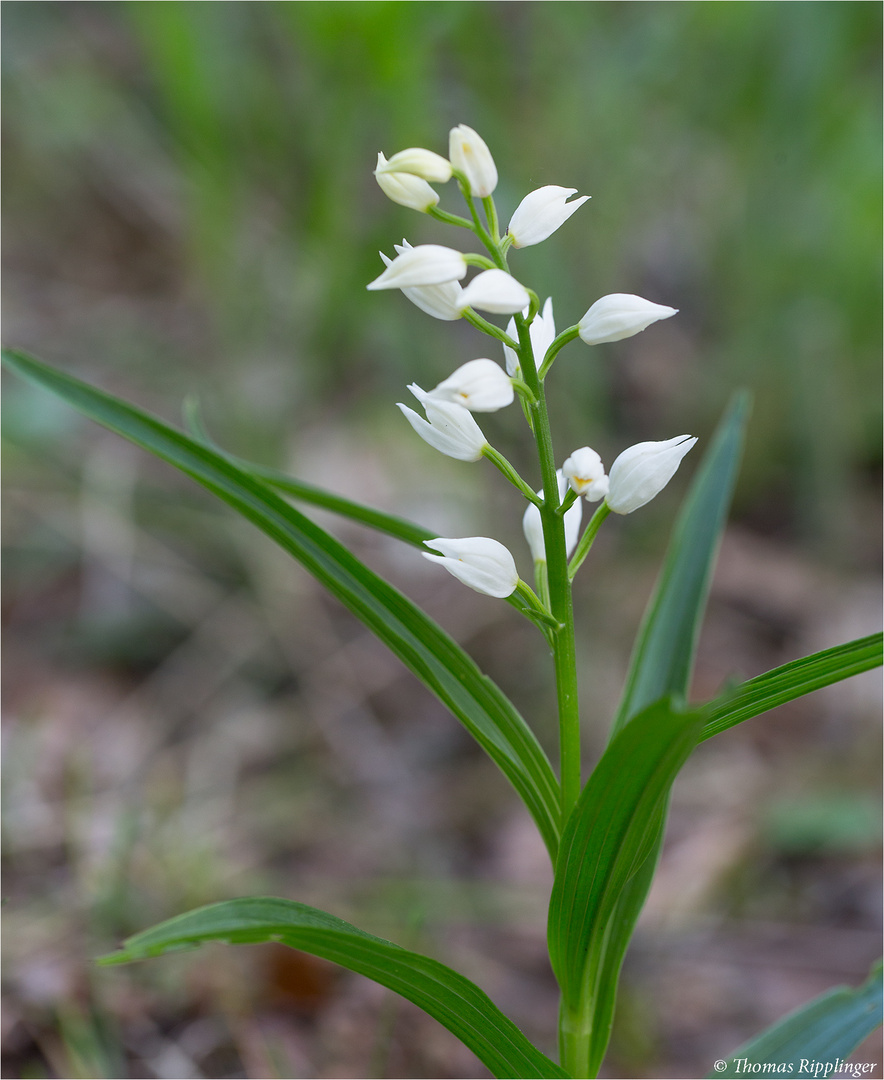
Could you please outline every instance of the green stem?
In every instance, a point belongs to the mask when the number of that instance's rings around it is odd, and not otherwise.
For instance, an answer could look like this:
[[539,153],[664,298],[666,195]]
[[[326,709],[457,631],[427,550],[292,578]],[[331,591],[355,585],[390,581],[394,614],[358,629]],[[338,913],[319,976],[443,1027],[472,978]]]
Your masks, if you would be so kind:
[[530,502],[539,507],[543,506],[543,502],[534,491],[519,474],[508,460],[494,448],[490,444],[486,444],[482,451],[483,456],[490,460],[509,481],[521,491]]
[[510,348],[515,350],[518,349],[518,343],[511,338],[506,332],[495,325],[486,320],[471,308],[467,307],[462,311],[462,317],[468,322],[480,331],[501,341]]
[[464,227],[475,232],[474,224],[470,220],[443,210],[437,206],[432,206],[427,209],[426,213],[436,219],[444,223],[460,227]]
[[541,620],[545,624],[556,630],[560,630],[560,625],[551,614],[546,606],[543,602],[530,587],[527,583],[520,579],[518,584],[516,590],[523,598],[531,609]]
[[523,377],[535,396],[537,402],[530,407],[540,462],[544,496],[540,510],[544,539],[550,611],[561,627],[553,634],[553,653],[559,714],[560,764],[562,791],[562,821],[566,821],[579,795],[581,787],[580,734],[573,610],[564,533],[564,522],[557,512],[560,504],[554,454],[548,413],[543,387],[537,372],[531,344],[528,321],[522,315],[515,315],[515,321],[519,337],[518,353]]
[[597,533],[602,523],[607,517],[611,511],[607,501],[603,501],[593,515],[575,549],[569,565],[569,579],[572,580],[580,566],[588,554]]
[[558,335],[554,340],[547,351],[542,363],[538,374],[541,381],[544,379],[558,353],[564,346],[577,337],[579,333],[579,329],[578,324],[568,328]]

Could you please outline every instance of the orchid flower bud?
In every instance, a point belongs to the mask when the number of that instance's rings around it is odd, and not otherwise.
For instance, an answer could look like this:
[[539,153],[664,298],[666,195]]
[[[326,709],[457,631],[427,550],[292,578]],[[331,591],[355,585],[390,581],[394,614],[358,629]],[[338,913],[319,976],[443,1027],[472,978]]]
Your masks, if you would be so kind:
[[507,231],[512,238],[514,247],[520,248],[534,245],[546,239],[562,225],[590,196],[584,196],[571,202],[567,202],[568,197],[575,194],[577,190],[553,185],[547,185],[529,193],[518,206],[511,219]]
[[530,304],[530,297],[526,289],[509,274],[499,269],[489,269],[479,274],[464,288],[460,303],[462,309],[470,307],[496,314],[512,314],[521,311]]
[[393,202],[421,212],[425,212],[439,203],[439,195],[424,179],[402,172],[394,172],[384,167],[388,164],[383,154],[378,153],[378,166],[375,172],[375,177],[384,194]]
[[494,597],[503,598],[510,596],[516,589],[519,579],[513,556],[506,547],[494,539],[482,537],[468,537],[459,539],[440,538],[424,541],[425,545],[441,554],[421,553],[429,560],[440,564],[461,582],[478,592]]
[[451,163],[440,155],[422,148],[409,148],[394,154],[388,162],[380,152],[378,156],[378,164],[374,175],[396,173],[409,174],[427,181],[444,183],[451,179],[452,171]]
[[511,404],[515,396],[511,380],[497,363],[487,358],[481,358],[470,361],[461,366],[430,393],[430,399],[455,402],[472,412],[494,412]]
[[[523,515],[523,531],[535,562],[546,562],[546,556],[540,509],[531,502]],[[578,499],[564,514],[566,556],[570,556],[578,540],[582,515],[582,505]],[[568,488],[568,483],[561,470],[557,470],[557,481],[560,499],[563,498]],[[543,489],[537,492],[538,497],[543,498]]]
[[439,245],[420,245],[404,251],[393,260],[382,274],[367,286],[367,290],[373,290],[435,285],[463,278],[467,272],[467,263],[462,253]]
[[[459,301],[463,290],[458,281],[449,281],[437,285],[406,287],[401,289],[402,293],[421,310],[435,318],[445,321],[453,321],[462,317]],[[402,245],[394,245],[397,255],[413,248],[404,239]],[[380,256],[386,265],[390,266],[393,261],[381,251]]]
[[608,494],[609,486],[608,478],[605,474],[604,467],[597,452],[588,447],[583,447],[573,452],[563,464],[562,471],[572,490],[583,496],[591,503],[599,501]]
[[677,309],[653,303],[631,294],[610,294],[596,301],[588,310],[578,324],[579,337],[587,344],[592,345],[620,340],[634,335],[648,327],[653,322],[673,316],[677,313]]
[[413,410],[401,403],[396,403],[419,436],[431,446],[450,457],[465,461],[476,461],[480,459],[487,440],[469,411],[462,405],[450,401],[436,400],[416,385],[410,385],[409,389],[424,407],[427,419],[423,419]]
[[470,186],[471,194],[481,198],[487,197],[495,190],[498,180],[497,169],[487,145],[473,129],[465,125],[461,124],[451,130],[449,138],[449,157],[452,167],[465,176]]
[[[532,349],[536,364],[540,363],[556,336],[555,325],[553,314],[552,299],[548,298],[543,306],[542,313],[538,313],[530,325],[529,332]],[[518,358],[516,352],[504,344],[503,348],[507,373],[513,377],[519,377],[521,372]],[[518,340],[518,334],[514,319],[510,319],[505,332],[513,339]],[[526,308],[523,315],[528,313]]]
[[697,442],[697,437],[682,435],[666,441],[639,443],[623,451],[613,463],[609,476],[609,490],[606,500],[611,510],[620,514],[628,514],[644,505],[656,496],[668,483],[677,470],[682,459]]

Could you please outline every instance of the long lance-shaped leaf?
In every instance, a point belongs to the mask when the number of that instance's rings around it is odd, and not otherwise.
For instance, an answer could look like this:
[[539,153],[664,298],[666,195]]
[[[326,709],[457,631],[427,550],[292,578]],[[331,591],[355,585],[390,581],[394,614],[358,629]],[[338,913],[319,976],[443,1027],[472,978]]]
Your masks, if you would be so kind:
[[845,986],[833,988],[787,1016],[718,1063],[709,1077],[744,1077],[754,1075],[799,1076],[847,1076],[860,1074],[843,1068],[844,1059],[882,1023],[882,967],[878,961],[866,983],[855,989]]
[[614,737],[592,774],[563,832],[549,910],[549,942],[551,962],[563,992],[563,1064],[576,1076],[588,1076],[587,1008],[594,998],[611,919],[628,880],[646,860],[660,830],[665,801],[675,777],[696,744],[702,724],[702,712],[677,710],[668,697],[644,710]]
[[321,910],[289,900],[259,896],[218,903],[178,916],[129,938],[120,951],[100,959],[104,965],[131,962],[216,941],[232,944],[278,942],[333,962],[368,977],[412,1001],[446,1027],[481,1059],[494,1076],[510,1078],[565,1078],[567,1074],[536,1048],[478,987],[463,976],[439,962],[369,934]]
[[234,508],[291,554],[396,654],[452,712],[464,724],[502,770],[527,805],[554,859],[559,831],[559,786],[548,760],[523,718],[500,689],[480,671],[474,661],[421,609],[359,561],[342,544],[297,511],[264,484],[242,471],[223,455],[181,433],[143,411],[20,352],[4,351],[3,357],[8,366],[39,385],[54,392],[88,416],[180,469]]
[[749,408],[749,395],[742,391],[734,399],[722,420],[679,514],[661,573],[637,638],[622,700],[613,726],[612,735],[646,705],[670,693],[686,695],[693,665],[696,644],[714,563],[730,502],[742,445],[743,431]]
[[729,689],[705,706],[706,721],[700,740],[705,740],[744,721],[808,693],[881,665],[884,658],[882,654],[882,634],[878,633],[792,661]]
[[[612,738],[639,711],[664,694],[686,695],[702,613],[705,606],[713,564],[730,503],[749,406],[747,393],[737,395],[723,418],[688,493],[676,523],[663,568],[638,635],[621,704],[612,729]],[[648,845],[649,856],[628,882],[614,908],[596,966],[587,1075],[596,1075],[609,1041],[620,968],[650,887],[662,844],[666,807],[664,800],[657,834]]]

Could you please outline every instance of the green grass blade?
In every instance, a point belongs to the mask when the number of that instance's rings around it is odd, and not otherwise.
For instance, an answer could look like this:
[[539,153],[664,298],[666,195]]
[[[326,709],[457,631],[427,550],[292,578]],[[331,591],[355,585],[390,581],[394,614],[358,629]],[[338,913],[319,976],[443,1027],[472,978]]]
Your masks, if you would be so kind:
[[242,514],[301,563],[313,575],[391,649],[420,680],[452,711],[496,762],[526,803],[554,859],[559,831],[559,784],[539,743],[511,702],[471,659],[435,622],[411,601],[361,563],[342,544],[297,511],[263,483],[238,468],[226,456],[172,428],[147,413],[19,352],[4,351],[3,360],[15,371],[56,394],[88,416],[180,469]]
[[129,938],[120,951],[99,959],[105,965],[124,963],[191,948],[210,941],[238,944],[278,942],[333,962],[376,981],[418,1005],[469,1047],[495,1076],[510,1078],[562,1078],[568,1075],[536,1048],[475,984],[439,962],[369,934],[325,912],[293,901],[269,897],[254,897],[218,903],[181,915]]
[[857,1075],[849,1071],[843,1072],[835,1068],[835,1064],[848,1055],[882,1023],[882,968],[878,961],[866,983],[855,989],[845,986],[832,989],[790,1014],[730,1055],[724,1069],[710,1073],[710,1077],[731,1077],[755,1075],[797,1076],[814,1074],[812,1070],[816,1063],[832,1063],[832,1067],[815,1075]]
[[749,404],[749,395],[742,392],[735,397],[722,420],[685,501],[675,526],[664,565],[638,635],[622,700],[612,730],[612,735],[647,705],[670,693],[686,695],[689,683],[698,633],[720,538],[724,527],[736,476]]
[[[702,724],[701,712],[674,709],[671,699],[663,699],[636,716],[612,740],[590,778],[563,832],[550,904],[549,941],[551,962],[562,989],[564,1009],[582,1026],[588,1003],[593,1000],[604,960],[605,944],[611,921],[628,880],[647,860],[659,835],[667,796],[675,777],[696,744]],[[575,1075],[589,1075],[587,1059],[563,1061]]]
[[795,660],[729,689],[706,705],[706,721],[700,740],[707,739],[744,721],[808,693],[878,666],[882,665],[882,634],[878,633]]

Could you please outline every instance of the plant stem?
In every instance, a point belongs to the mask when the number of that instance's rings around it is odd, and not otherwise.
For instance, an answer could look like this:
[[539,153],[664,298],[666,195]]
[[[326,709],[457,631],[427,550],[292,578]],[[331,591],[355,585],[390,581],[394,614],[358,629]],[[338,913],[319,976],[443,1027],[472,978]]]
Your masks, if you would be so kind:
[[602,523],[611,512],[607,502],[603,501],[596,510],[587,526],[576,547],[569,565],[569,579],[572,580],[580,566],[588,554],[597,533]]
[[515,321],[519,337],[518,353],[523,378],[535,395],[536,402],[529,407],[540,460],[544,499],[540,509],[547,563],[548,590],[550,610],[560,627],[553,635],[553,653],[559,713],[560,765],[562,792],[562,821],[566,820],[578,798],[581,786],[580,735],[572,597],[565,544],[563,519],[557,512],[560,504],[554,454],[544,390],[538,375],[531,345],[528,320],[516,314]]

